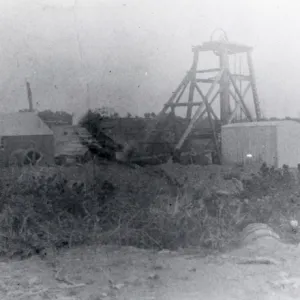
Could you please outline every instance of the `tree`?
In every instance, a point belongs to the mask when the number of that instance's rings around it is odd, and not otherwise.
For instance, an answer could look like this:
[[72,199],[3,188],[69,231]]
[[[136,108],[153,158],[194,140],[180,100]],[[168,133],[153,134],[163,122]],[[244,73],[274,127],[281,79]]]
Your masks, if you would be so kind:
[[90,110],[83,116],[79,122],[79,125],[85,128],[90,134],[94,139],[94,141],[88,145],[89,148],[92,153],[97,155],[100,157],[105,157],[109,159],[113,159],[116,151],[122,150],[122,146],[117,143],[103,132],[102,123],[103,120],[114,117],[107,115],[107,111],[104,111],[104,115],[100,112],[102,112],[101,108],[96,110]]
[[73,115],[64,111],[56,111],[56,112],[49,110],[43,110],[45,111],[38,112],[38,116],[45,122],[47,123],[48,122],[55,123],[55,122],[59,123],[63,123],[72,125],[73,121]]
[[144,116],[146,119],[150,119],[151,118],[152,119],[156,117],[156,114],[153,112],[149,113],[145,113]]

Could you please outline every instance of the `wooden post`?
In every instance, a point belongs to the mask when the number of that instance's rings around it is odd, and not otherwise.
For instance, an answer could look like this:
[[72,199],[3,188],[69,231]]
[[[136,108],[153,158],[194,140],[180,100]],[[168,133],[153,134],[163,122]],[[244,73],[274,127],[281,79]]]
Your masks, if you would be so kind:
[[182,89],[186,86],[189,79],[189,74],[187,73],[181,82],[178,86],[162,109],[157,116],[155,122],[150,126],[149,127],[144,139],[144,143],[151,142],[150,138],[155,128],[161,120],[164,115],[170,106],[175,100],[178,95]]
[[246,116],[249,121],[252,121],[252,117],[250,112],[247,107],[244,101],[243,97],[240,92],[234,80],[230,74],[231,73],[228,73],[229,77],[230,80],[233,86],[238,97],[241,104],[241,106],[242,106]]
[[198,64],[199,52],[199,48],[195,47],[197,48],[193,48],[194,55],[193,60],[192,68],[191,68],[189,76],[190,76],[190,87],[189,92],[188,103],[186,117],[187,119],[191,119],[192,113],[194,93],[196,81],[197,68]]
[[[209,102],[210,108],[211,106],[215,100],[216,100],[220,93],[220,90],[218,90]],[[199,119],[203,117],[206,112],[206,108],[199,116]],[[217,119],[218,119],[216,116],[214,117]]]
[[243,96],[244,99],[251,86],[251,82],[250,84],[249,82],[245,89],[242,96]]
[[217,115],[216,115],[206,97],[202,92],[198,85],[196,83],[195,87],[205,104],[206,108],[206,112],[211,114],[212,116],[213,114],[214,119],[218,119]]
[[[196,86],[197,90],[201,96],[206,107],[208,119],[213,132],[213,141],[217,154],[219,160],[221,163],[221,154],[219,146],[214,122],[212,116],[214,113],[208,101],[206,96],[204,96],[202,92],[198,86]],[[215,118],[217,117],[214,114]]]
[[256,115],[257,120],[259,121],[261,118],[261,113],[260,106],[257,89],[255,77],[254,70],[253,62],[252,61],[252,57],[250,51],[248,51],[247,54],[247,59],[250,76],[250,80],[252,91],[254,103]]
[[[175,148],[175,150],[179,150],[182,146],[188,136],[192,130],[199,117],[203,111],[204,105],[200,105],[191,120],[188,126],[183,135],[179,141]],[[223,75],[223,71],[222,69],[216,77],[214,82],[211,86],[209,90],[205,96],[207,98],[209,98],[213,91],[215,87],[218,83],[220,79]]]
[[229,62],[228,53],[226,49],[224,47],[220,53],[220,68],[224,70],[224,74],[220,80],[220,85],[222,88],[220,95],[220,115],[221,123],[226,125],[230,114],[230,106],[229,85],[229,75],[228,77],[229,69]]

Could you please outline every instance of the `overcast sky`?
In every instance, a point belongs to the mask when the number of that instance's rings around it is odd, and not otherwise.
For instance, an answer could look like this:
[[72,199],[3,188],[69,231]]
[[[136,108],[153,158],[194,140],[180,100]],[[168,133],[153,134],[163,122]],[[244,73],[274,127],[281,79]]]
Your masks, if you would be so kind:
[[[134,114],[142,114],[148,111],[158,112],[176,87],[191,64],[191,46],[208,41],[213,30],[218,27],[223,27],[232,42],[244,43],[254,47],[253,55],[259,94],[265,116],[300,116],[300,23],[299,14],[300,4],[295,0],[225,0],[64,0],[0,0],[0,54],[0,111],[13,111],[27,107],[25,80],[30,80],[36,109],[67,110],[77,115],[87,109],[88,105],[92,108],[104,105],[114,107],[120,112],[130,112]],[[211,66],[216,62],[203,57],[202,66]]]

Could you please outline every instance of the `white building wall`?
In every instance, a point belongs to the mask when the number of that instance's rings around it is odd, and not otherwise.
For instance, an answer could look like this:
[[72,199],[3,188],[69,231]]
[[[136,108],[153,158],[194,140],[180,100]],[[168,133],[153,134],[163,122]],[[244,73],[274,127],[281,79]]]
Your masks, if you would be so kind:
[[300,123],[293,121],[286,120],[288,121],[282,121],[277,127],[277,137],[278,135],[277,141],[278,163],[278,167],[282,167],[284,163],[285,164],[292,168],[296,168],[300,160]]
[[254,163],[261,163],[265,162],[269,165],[277,166],[277,148],[276,125],[274,122],[262,122],[256,123],[239,123],[222,126],[222,161],[224,164],[243,163],[248,163],[247,153],[252,155],[251,161]]

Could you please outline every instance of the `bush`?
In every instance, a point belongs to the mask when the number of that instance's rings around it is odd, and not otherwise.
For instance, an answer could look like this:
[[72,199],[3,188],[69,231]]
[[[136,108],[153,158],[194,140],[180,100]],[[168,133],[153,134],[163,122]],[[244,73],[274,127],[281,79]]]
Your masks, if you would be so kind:
[[[179,187],[177,195],[173,195],[145,188],[137,188],[134,181],[127,185],[125,190],[115,186],[112,182],[97,177],[91,185],[78,181],[68,181],[58,168],[54,174],[49,173],[43,174],[30,169],[23,169],[17,180],[11,180],[7,183],[4,179],[0,180],[1,190],[0,199],[1,255],[21,254],[25,256],[39,252],[45,248],[69,246],[86,243],[113,243],[121,245],[128,245],[146,248],[167,249],[200,245],[216,249],[224,248],[234,240],[240,225],[255,222],[277,223],[279,217],[279,213],[288,215],[291,210],[285,198],[275,196],[275,191],[271,188],[273,184],[283,180],[277,173],[270,173],[254,176],[252,181],[245,184],[245,192],[238,198],[221,197],[209,192],[205,189],[188,191],[187,186]],[[268,182],[270,189],[265,189]],[[276,189],[282,189],[283,184]],[[272,195],[266,198],[266,194]]]
[[21,179],[12,183],[4,188],[1,195],[0,219],[1,233],[1,247],[0,251],[2,255],[22,254],[26,251],[25,255],[40,252],[43,248],[69,246],[96,241],[104,243],[117,243],[121,245],[132,245],[145,248],[175,248],[183,246],[203,244],[214,247],[220,247],[228,233],[221,229],[231,226],[229,212],[223,208],[219,211],[218,218],[210,217],[202,200],[195,199],[190,203],[183,204],[187,196],[183,194],[177,196],[176,201],[168,195],[163,196],[169,201],[177,203],[177,209],[170,214],[170,207],[161,199],[162,195],[158,195],[155,202],[153,196],[142,191],[138,191],[131,187],[125,193],[116,195],[116,188],[110,182],[97,180],[98,184],[86,187],[80,183],[68,182],[60,172],[47,176],[23,171]]

